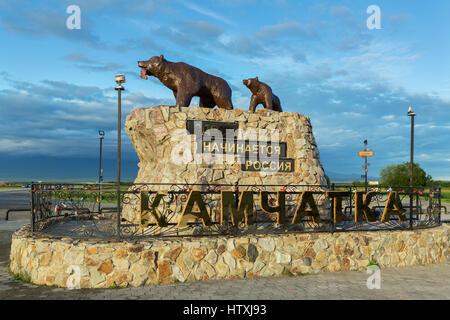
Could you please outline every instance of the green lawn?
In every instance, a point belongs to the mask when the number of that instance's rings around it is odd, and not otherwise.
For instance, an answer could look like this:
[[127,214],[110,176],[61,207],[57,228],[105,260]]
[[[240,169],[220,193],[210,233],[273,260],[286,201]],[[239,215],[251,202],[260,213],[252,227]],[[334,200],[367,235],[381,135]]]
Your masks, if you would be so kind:
[[0,190],[5,190],[16,189],[20,189],[24,183],[5,183],[7,184],[0,185]]
[[[441,202],[446,203],[450,203],[450,190],[449,186],[441,189]],[[365,191],[365,187],[363,186],[354,186],[352,191]],[[336,185],[336,189],[334,190],[342,191],[346,191],[349,189],[338,185]],[[422,197],[421,195],[420,199],[423,201],[429,199],[426,197]],[[368,186],[369,189],[375,189],[378,187],[376,186]],[[428,192],[430,190],[426,187],[425,186],[424,192]],[[384,189],[380,191],[385,191],[385,189]],[[409,190],[404,190],[407,191]]]
[[443,188],[441,191],[441,202],[450,203],[450,188]]

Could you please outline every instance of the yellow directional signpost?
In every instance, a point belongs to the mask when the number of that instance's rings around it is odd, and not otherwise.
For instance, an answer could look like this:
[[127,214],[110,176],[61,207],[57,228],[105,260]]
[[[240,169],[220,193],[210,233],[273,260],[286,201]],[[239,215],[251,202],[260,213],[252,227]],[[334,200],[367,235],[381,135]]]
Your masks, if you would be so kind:
[[372,151],[361,151],[357,154],[362,157],[373,156],[374,154],[374,152]]
[[365,174],[361,176],[361,177],[365,179],[365,191],[367,194],[367,185],[368,187],[367,174],[368,170],[367,167],[371,164],[367,162],[367,157],[371,157],[374,156],[375,153],[367,148],[367,145],[368,143],[366,139],[364,142],[365,147],[363,151],[360,151],[356,154],[359,156],[364,157],[364,164],[363,169],[365,169]]

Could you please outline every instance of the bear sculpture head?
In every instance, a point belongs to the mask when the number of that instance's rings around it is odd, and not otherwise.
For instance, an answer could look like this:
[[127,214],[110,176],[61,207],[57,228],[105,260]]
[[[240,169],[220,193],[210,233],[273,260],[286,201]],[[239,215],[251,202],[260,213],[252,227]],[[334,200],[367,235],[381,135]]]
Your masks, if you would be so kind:
[[244,80],[243,79],[243,84],[249,88],[249,89],[256,88],[258,85],[259,81],[258,77],[254,77],[256,78],[252,78]]
[[141,69],[141,71],[140,78],[144,79],[148,79],[147,75],[148,76],[153,76],[157,74],[161,71],[163,64],[164,60],[164,56],[160,55],[159,57],[155,56],[145,61],[138,61],[138,65]]

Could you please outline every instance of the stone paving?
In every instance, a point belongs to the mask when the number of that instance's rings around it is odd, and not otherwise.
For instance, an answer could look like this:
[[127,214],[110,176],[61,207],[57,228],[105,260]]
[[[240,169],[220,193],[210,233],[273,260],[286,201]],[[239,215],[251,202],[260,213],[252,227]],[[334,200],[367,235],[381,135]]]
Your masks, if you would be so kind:
[[11,299],[53,300],[58,299],[91,299],[106,300],[125,299],[134,300],[138,299],[175,300],[179,299],[248,300],[274,299],[278,300],[317,299],[418,299],[422,300],[435,299],[450,299],[450,261],[443,264],[400,268],[381,269],[381,289],[368,289],[365,282],[369,276],[366,272],[356,271],[350,271],[301,276],[236,280],[228,280],[188,283],[117,289],[92,289],[70,290],[61,288],[38,286],[21,282],[9,276],[7,267],[11,237],[15,229],[28,222],[23,216],[18,214],[13,221],[0,220],[0,300]]

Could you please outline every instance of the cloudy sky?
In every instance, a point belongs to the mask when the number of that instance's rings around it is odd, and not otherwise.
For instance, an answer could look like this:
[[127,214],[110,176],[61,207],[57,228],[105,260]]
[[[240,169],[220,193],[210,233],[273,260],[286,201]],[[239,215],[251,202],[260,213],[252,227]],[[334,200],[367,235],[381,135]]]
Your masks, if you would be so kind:
[[[114,177],[117,105],[114,78],[114,73],[125,73],[127,77],[123,99],[123,119],[134,108],[175,103],[171,91],[154,79],[140,80],[136,61],[162,54],[170,61],[183,61],[226,79],[233,90],[233,103],[236,108],[248,109],[251,92],[242,85],[242,79],[257,76],[272,87],[275,94],[280,97],[284,110],[310,116],[324,167],[327,172],[361,174],[362,159],[356,156],[366,138],[376,155],[372,160],[368,175],[377,176],[383,166],[409,161],[410,121],[406,114],[410,104],[416,113],[415,159],[435,179],[450,179],[450,44],[448,40],[450,4],[448,0],[421,1],[353,0],[311,1],[227,0],[205,1],[183,0],[149,1],[90,0],[48,1],[0,0],[0,179],[27,178],[46,178],[45,174],[55,174],[51,178],[95,177],[97,173],[98,149],[97,129],[106,130],[104,149],[106,168],[105,179]],[[137,157],[125,132],[122,140],[125,177],[135,177]],[[74,4],[81,8],[81,30],[66,28],[67,7]],[[371,5],[377,5],[381,11],[381,29],[368,29],[366,21],[370,16],[366,9]],[[195,98],[192,105],[199,104]]]

